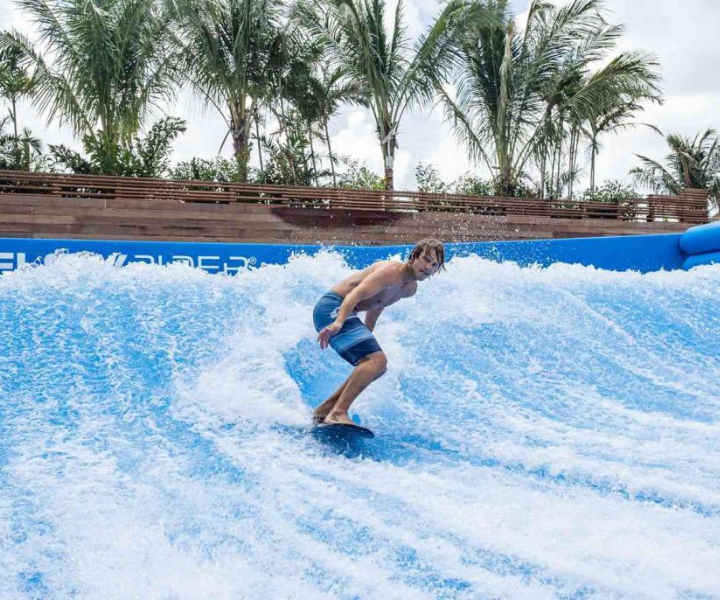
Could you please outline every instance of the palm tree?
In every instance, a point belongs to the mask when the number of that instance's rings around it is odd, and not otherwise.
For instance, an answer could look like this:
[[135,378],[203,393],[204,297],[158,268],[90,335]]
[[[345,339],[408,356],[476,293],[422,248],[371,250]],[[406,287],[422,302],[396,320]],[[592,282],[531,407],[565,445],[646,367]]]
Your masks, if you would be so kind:
[[317,80],[317,84],[314,88],[314,98],[321,110],[321,116],[332,176],[333,187],[337,187],[337,179],[335,169],[336,158],[333,154],[328,125],[330,117],[336,112],[341,104],[346,103],[362,105],[368,105],[359,84],[346,76],[344,69],[339,68],[333,69],[327,63],[320,66],[320,75]]
[[662,99],[656,87],[658,76],[654,70],[657,65],[653,59],[631,53],[625,53],[615,58],[607,65],[594,73],[584,76],[576,95],[583,96],[586,88],[597,85],[599,92],[580,103],[571,102],[566,106],[571,126],[570,149],[569,182],[568,197],[572,199],[574,182],[578,169],[577,165],[578,147],[582,136],[589,140],[591,157],[590,188],[594,189],[595,173],[595,160],[599,147],[598,137],[603,133],[616,132],[636,125],[629,120],[644,109],[639,102],[645,100],[661,103]]
[[22,170],[30,171],[33,162],[41,157],[43,152],[42,143],[39,138],[32,136],[32,132],[27,128],[23,128],[20,135],[16,137],[18,147],[20,150],[20,165]]
[[496,174],[496,193],[513,196],[532,158],[539,159],[543,189],[548,155],[552,153],[553,168],[559,181],[562,148],[569,133],[570,173],[574,172],[581,124],[594,107],[609,104],[640,93],[657,94],[654,58],[643,53],[629,52],[620,54],[605,67],[590,74],[590,65],[605,58],[623,32],[622,27],[609,25],[602,16],[603,0],[574,0],[559,9],[543,0],[532,0],[524,30],[519,30],[505,0],[491,0],[486,4],[496,15],[495,22],[489,22],[473,0],[468,0],[463,18],[458,18],[454,44],[456,51],[453,81],[457,90],[456,99],[442,86],[436,86],[457,136],[467,145],[471,158],[483,163]]
[[585,135],[589,141],[591,158],[590,187],[592,192],[595,181],[595,159],[600,147],[598,139],[601,134],[620,131],[637,125],[631,121],[637,112],[644,110],[641,101],[648,101],[662,103],[662,98],[657,87],[658,75],[656,71],[658,64],[654,59],[642,54],[624,53],[609,62],[606,66],[584,78],[581,84],[586,87],[594,85],[599,80],[599,93],[590,101],[570,105],[576,124],[576,142],[575,151],[571,154],[570,187],[569,197],[572,197],[572,188],[577,157],[577,148],[581,135]]
[[21,63],[22,58],[22,54],[20,50],[14,47],[7,47],[0,50],[0,94],[9,100],[10,104],[10,117],[13,124],[14,136],[18,137],[17,103],[21,98],[31,96],[36,85],[36,80]]
[[589,148],[591,156],[589,189],[591,196],[595,191],[596,158],[601,148],[599,137],[604,134],[621,132],[638,124],[631,122],[637,112],[642,111],[643,107],[634,99],[629,99],[623,102],[605,106],[595,107],[587,116],[582,130],[589,143]]
[[[57,118],[61,124],[69,124],[75,133],[110,157],[118,154],[120,144],[130,142],[150,110],[161,100],[169,100],[173,91],[171,76],[177,60],[169,44],[171,27],[167,16],[153,0],[18,0],[19,6],[39,28],[41,49],[37,50],[25,36],[17,32],[0,34],[0,50],[19,52],[21,66],[34,68],[35,92],[33,97],[36,105],[50,120]],[[48,63],[44,57],[53,57]]]
[[[394,161],[400,123],[405,112],[413,103],[428,103],[433,97],[432,78],[443,63],[441,42],[449,19],[438,18],[426,35],[421,36],[411,53],[403,20],[403,3],[399,0],[393,17],[387,17],[385,0],[314,0],[301,0],[297,7],[297,17],[310,33],[325,44],[334,67],[342,69],[348,78],[359,85],[373,112],[385,170],[385,188],[391,190],[394,186]],[[457,4],[453,0],[442,14],[450,14]]]
[[657,133],[663,136],[670,150],[662,163],[641,155],[637,155],[643,166],[634,168],[630,172],[636,183],[650,188],[656,193],[678,195],[683,188],[707,189],[710,201],[717,207],[720,196],[720,140],[712,128],[698,134],[692,139],[676,134],[665,135],[657,128]]
[[281,6],[279,0],[178,0],[175,4],[179,32],[177,40],[183,47],[192,83],[209,104],[213,105],[225,119],[233,144],[234,155],[239,167],[241,181],[247,181],[247,166],[250,154],[249,141],[254,117],[259,116],[258,111],[267,89],[267,66],[274,48],[276,49],[282,32],[279,19]]
[[289,28],[276,36],[264,68],[263,93],[261,100],[263,108],[273,115],[279,126],[278,131],[263,138],[262,145],[276,157],[275,149],[284,148],[287,166],[292,174],[291,183],[296,184],[301,181],[309,181],[307,165],[297,164],[308,162],[304,151],[309,147],[312,161],[317,174],[313,140],[313,128],[320,115],[319,105],[313,101],[313,90],[317,85],[315,70],[322,56],[323,49],[321,45],[301,34],[294,28]]
[[[285,89],[289,97],[307,124],[313,167],[317,173],[313,143],[314,136],[323,138],[327,146],[333,185],[337,188],[337,178],[334,164],[336,159],[333,155],[328,126],[330,118],[338,109],[341,103],[367,105],[360,86],[345,75],[345,71],[340,68],[332,69],[327,61],[314,63],[303,61],[304,69],[291,72],[290,83]],[[315,127],[322,127],[319,132],[315,134]]]

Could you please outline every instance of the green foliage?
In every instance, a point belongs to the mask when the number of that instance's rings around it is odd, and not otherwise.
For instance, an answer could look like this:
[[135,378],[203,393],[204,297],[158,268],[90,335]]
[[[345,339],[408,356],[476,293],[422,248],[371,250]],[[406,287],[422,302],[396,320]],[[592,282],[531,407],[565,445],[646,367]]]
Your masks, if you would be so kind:
[[[247,179],[247,166],[250,155],[249,141],[253,120],[259,118],[258,107],[266,102],[273,87],[273,75],[295,54],[287,48],[285,33],[280,22],[281,3],[277,0],[176,0],[173,4],[178,31],[176,42],[182,49],[184,61],[190,82],[206,102],[218,110],[226,122],[241,180]],[[248,99],[253,106],[250,111]]]
[[[259,151],[261,166],[255,177],[258,182],[306,185],[332,183],[345,188],[381,189],[391,187],[398,128],[405,111],[438,98],[458,137],[466,143],[471,156],[496,175],[491,181],[467,174],[447,184],[433,165],[418,164],[416,174],[419,190],[437,194],[490,195],[559,197],[566,187],[570,196],[577,169],[578,146],[583,139],[590,144],[591,188],[581,198],[612,202],[630,190],[613,181],[594,189],[595,161],[601,135],[630,126],[642,100],[659,100],[655,59],[642,53],[626,52],[610,57],[624,30],[605,21],[604,0],[575,0],[565,3],[531,0],[524,27],[518,26],[506,0],[449,0],[433,24],[412,49],[404,25],[402,0],[390,15],[385,0],[300,0],[290,8],[279,0],[81,0],[17,0],[40,34],[37,48],[20,32],[0,32],[0,93],[10,104],[11,134],[0,136],[0,168],[39,169],[48,164],[39,141],[25,129],[19,134],[15,102],[25,95],[51,120],[70,125],[82,141],[84,155],[62,145],[49,147],[52,167],[73,172],[155,177],[171,172],[174,177],[215,181],[246,181],[250,149]],[[176,86],[186,81],[225,117],[236,160],[195,158],[168,169],[172,143],[186,125],[170,116],[154,124],[143,138],[136,135],[158,102],[172,97]],[[720,196],[718,139],[711,129],[693,140],[668,135],[671,152],[664,165],[641,156],[643,167],[633,171],[639,181],[657,191],[676,192],[683,187],[707,187],[713,199]],[[344,173],[336,177],[327,120],[344,101],[367,106],[373,111],[386,170],[384,178],[349,158]],[[538,184],[527,177],[533,162],[542,175]],[[260,125],[277,121],[280,130],[260,133]],[[258,142],[251,148],[251,131]]]
[[312,172],[307,167],[305,152],[309,145],[308,140],[297,131],[289,131],[284,140],[276,134],[267,139],[262,140],[264,149],[266,153],[266,158],[264,169],[258,173],[256,179],[257,183],[295,185],[311,185]]
[[312,185],[321,177],[328,177],[331,172],[323,170],[317,170],[309,159],[307,152],[310,146],[309,139],[301,128],[293,128],[285,131],[285,137],[275,134],[262,141],[266,156],[264,168],[256,174],[256,183],[295,185]]
[[381,190],[385,189],[385,183],[383,178],[369,169],[365,164],[361,165],[360,162],[349,157],[340,157],[346,168],[343,172],[338,174],[338,187],[346,189]]
[[451,193],[450,186],[441,179],[440,174],[437,168],[430,164],[426,165],[422,163],[418,163],[416,170],[416,179],[418,187],[418,191],[433,194],[444,194]]
[[630,172],[637,184],[647,187],[660,194],[679,194],[683,188],[707,189],[710,200],[716,208],[720,200],[720,141],[714,129],[709,129],[696,135],[693,139],[675,134],[664,135],[661,131],[656,129],[657,133],[663,136],[670,150],[662,163],[641,155],[635,155],[642,161],[642,166],[634,168]]
[[77,152],[69,148],[63,144],[55,145],[49,145],[50,157],[50,171],[57,171],[68,172],[74,174],[97,174],[98,172],[94,167],[92,162]]
[[33,137],[31,131],[24,127],[19,135],[5,134],[5,128],[8,118],[0,120],[0,169],[32,171],[38,170],[42,170],[45,165],[42,149],[42,142],[37,138]]
[[614,204],[622,204],[630,200],[641,196],[633,187],[625,184],[621,181],[617,180],[607,180],[600,185],[593,188],[586,189],[581,198],[582,201],[595,202],[602,202]]
[[[455,52],[447,70],[458,96],[453,97],[439,80],[435,87],[448,118],[460,140],[467,145],[470,157],[496,174],[496,193],[508,196],[530,193],[530,187],[518,192],[531,161],[536,160],[543,179],[550,165],[551,177],[559,180],[564,148],[568,154],[571,187],[582,123],[596,113],[617,103],[642,98],[657,98],[657,62],[649,55],[633,52],[620,53],[597,71],[590,70],[600,61],[606,60],[623,32],[622,27],[608,24],[602,13],[603,0],[576,0],[558,7],[544,0],[532,0],[525,25],[520,29],[505,0],[483,3],[470,0],[458,8],[449,27]],[[494,12],[495,19],[488,19],[487,10]]]
[[212,159],[206,159],[194,157],[188,161],[182,161],[170,170],[170,176],[172,179],[205,181],[212,182],[241,182],[241,177],[240,168],[235,160],[230,160],[220,157],[216,157]]
[[456,180],[453,185],[455,195],[456,194],[474,196],[491,196],[494,192],[494,184],[492,180],[480,178],[469,174],[465,174]]
[[13,124],[14,135],[18,138],[17,102],[24,97],[31,97],[35,89],[37,82],[26,67],[22,63],[22,53],[18,48],[12,47],[0,48],[0,95],[8,100],[10,105],[9,114]]
[[0,52],[18,52],[20,67],[33,70],[35,86],[33,97],[36,107],[50,119],[58,119],[60,124],[69,124],[77,135],[94,136],[98,128],[106,139],[97,141],[107,146],[128,143],[140,128],[142,119],[159,100],[170,99],[173,91],[172,81],[180,62],[176,59],[177,47],[171,43],[173,29],[161,3],[148,0],[17,0],[24,14],[38,29],[40,45],[37,49],[26,35],[16,32],[0,33]]
[[432,82],[439,76],[446,20],[439,18],[411,50],[404,22],[402,0],[397,3],[394,14],[389,15],[384,0],[332,0],[322,3],[300,0],[295,9],[295,18],[313,38],[323,45],[333,64],[342,68],[350,80],[356,83],[360,92],[370,106],[374,117],[386,174],[385,188],[393,189],[394,160],[399,126],[404,113],[411,104],[430,103],[434,97]]
[[155,123],[144,138],[135,137],[135,144],[130,146],[134,157],[134,172],[137,177],[157,177],[167,172],[172,151],[172,144],[179,134],[186,132],[186,122],[182,119],[168,116]]
[[[274,71],[270,78],[274,87],[274,96],[265,102],[268,109],[278,121],[283,145],[296,145],[296,141],[290,138],[303,138],[308,141],[301,155],[293,159],[293,164],[289,165],[293,183],[299,181],[297,172],[306,161],[312,170],[311,181],[318,185],[327,172],[321,166],[323,156],[318,153],[318,145],[323,142],[327,149],[329,167],[333,185],[338,185],[335,170],[336,159],[333,155],[328,128],[328,120],[338,109],[341,102],[364,104],[365,100],[357,83],[349,80],[341,67],[333,69],[325,57],[323,63],[323,46],[315,40],[292,39],[293,54],[274,66]],[[272,173],[272,166],[261,165],[261,176],[277,179],[277,173]],[[265,142],[261,142],[260,153],[265,147]]]
[[172,143],[180,133],[186,130],[185,120],[173,117],[165,117],[154,124],[144,138],[137,136],[131,141],[118,143],[109,135],[102,131],[83,136],[83,143],[88,159],[63,145],[50,145],[50,154],[54,164],[54,168],[79,174],[115,175],[133,177],[162,177],[168,170],[170,157],[172,150]]
[[[518,179],[513,190],[514,192],[514,197],[519,198],[542,198],[539,186],[530,177],[523,173]],[[496,179],[493,184],[497,192],[498,185],[498,181]]]
[[416,169],[416,178],[418,186],[418,191],[435,194],[451,194],[473,196],[489,196],[494,195],[494,181],[487,179],[483,179],[467,173],[450,183],[446,183],[441,179],[440,174],[437,168],[430,164],[419,163]]

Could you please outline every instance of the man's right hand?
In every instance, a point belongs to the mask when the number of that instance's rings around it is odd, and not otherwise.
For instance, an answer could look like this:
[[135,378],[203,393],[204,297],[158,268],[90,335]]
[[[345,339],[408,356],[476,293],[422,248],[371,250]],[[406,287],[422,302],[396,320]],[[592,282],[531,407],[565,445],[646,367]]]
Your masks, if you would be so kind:
[[329,346],[329,338],[338,333],[342,328],[342,324],[336,321],[321,330],[317,338],[320,344],[320,346],[323,350]]

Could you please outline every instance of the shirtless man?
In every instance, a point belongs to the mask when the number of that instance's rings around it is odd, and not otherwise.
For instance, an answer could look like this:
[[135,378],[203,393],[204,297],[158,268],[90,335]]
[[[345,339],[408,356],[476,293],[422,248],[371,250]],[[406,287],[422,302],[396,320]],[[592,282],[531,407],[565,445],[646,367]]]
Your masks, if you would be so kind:
[[[321,349],[331,346],[340,356],[353,365],[354,369],[348,379],[326,400],[314,412],[314,420],[318,423],[335,424],[354,424],[348,415],[349,408],[358,395],[371,383],[386,372],[387,359],[372,332],[383,309],[401,299],[414,295],[417,289],[417,283],[431,277],[444,267],[444,249],[442,243],[433,239],[424,239],[414,247],[407,262],[391,261],[380,261],[361,271],[353,274],[336,285],[319,300],[313,312],[313,319]],[[366,312],[365,324],[357,316],[357,312]]]

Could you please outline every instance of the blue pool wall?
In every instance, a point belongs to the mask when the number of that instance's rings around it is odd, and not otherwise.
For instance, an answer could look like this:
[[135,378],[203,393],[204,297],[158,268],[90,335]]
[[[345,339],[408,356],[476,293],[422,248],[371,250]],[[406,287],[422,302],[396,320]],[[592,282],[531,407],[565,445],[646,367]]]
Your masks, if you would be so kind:
[[[184,263],[211,272],[233,274],[240,270],[257,268],[265,264],[285,264],[294,253],[314,254],[324,247],[341,253],[352,268],[361,268],[379,259],[394,255],[407,255],[410,245],[382,246],[344,246],[208,243],[44,239],[0,238],[0,273],[14,270],[26,264],[48,263],[56,258],[58,252],[87,252],[101,255],[118,266],[139,262],[154,264]],[[447,243],[447,258],[474,254],[495,261],[511,261],[523,266],[547,266],[556,262],[576,264],[617,271],[632,270],[642,272],[688,268],[720,261],[720,222],[691,228],[683,234],[673,234],[499,242]]]

